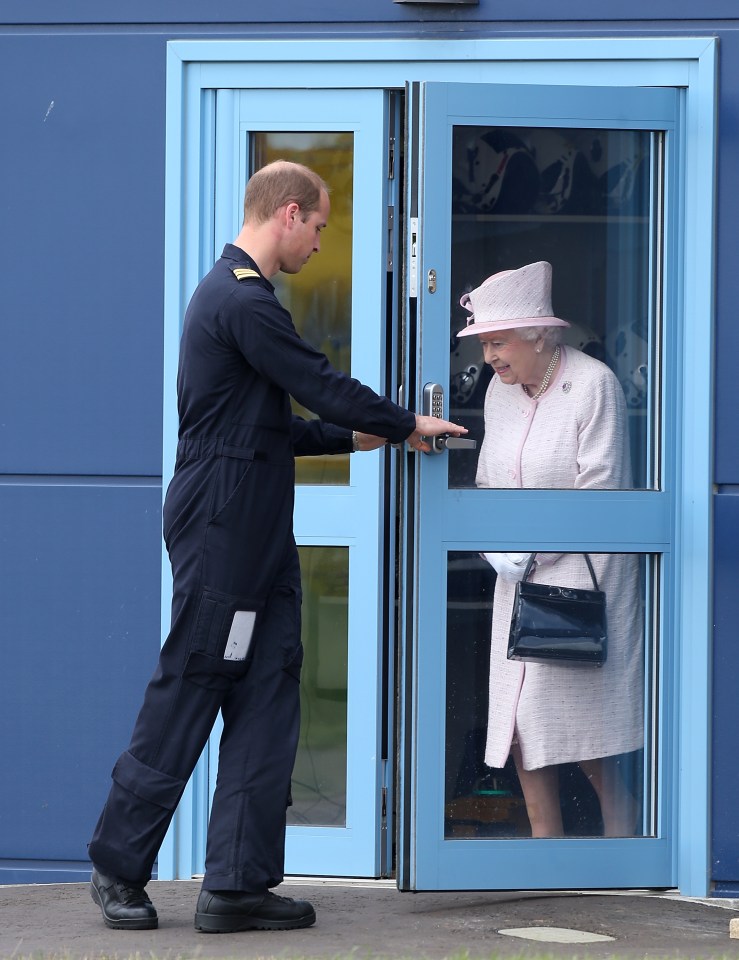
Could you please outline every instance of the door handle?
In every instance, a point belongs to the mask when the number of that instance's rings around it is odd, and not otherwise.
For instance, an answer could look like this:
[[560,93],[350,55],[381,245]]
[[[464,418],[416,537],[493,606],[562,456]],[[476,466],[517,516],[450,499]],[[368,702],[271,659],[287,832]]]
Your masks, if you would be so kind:
[[[431,382],[424,385],[422,399],[422,415],[443,418],[444,392],[440,384]],[[456,437],[448,434],[425,438],[431,449],[427,454],[436,455],[443,453],[445,449],[476,449],[477,444],[476,440],[463,437]]]
[[447,449],[476,449],[477,445],[477,441],[474,439],[463,437],[458,437],[446,434],[439,438]]

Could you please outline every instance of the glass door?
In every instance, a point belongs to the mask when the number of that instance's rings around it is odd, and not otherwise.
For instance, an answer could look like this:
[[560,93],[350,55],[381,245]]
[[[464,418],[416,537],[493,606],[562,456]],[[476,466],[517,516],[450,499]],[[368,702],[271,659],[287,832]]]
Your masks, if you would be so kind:
[[[286,873],[377,877],[382,869],[382,820],[387,758],[384,687],[387,671],[384,595],[385,451],[307,458],[298,461],[294,526],[302,566],[304,662],[301,687],[301,733],[288,814]],[[273,278],[279,300],[291,313],[300,335],[327,354],[334,365],[383,393],[385,389],[385,328],[388,228],[387,209],[392,188],[388,180],[388,97],[380,90],[243,90],[218,90],[209,115],[214,130],[212,235],[203,239],[204,270],[238,232],[241,224],[244,186],[251,172],[278,158],[302,162],[320,173],[331,189],[331,217],[322,235],[322,250],[298,276]],[[202,861],[205,826],[215,780],[220,729],[216,729],[194,782],[196,831],[195,846]],[[313,412],[295,407],[296,414],[312,418]]]
[[[670,714],[672,651],[670,642],[675,490],[674,400],[665,375],[678,336],[669,293],[679,98],[675,90],[481,85],[426,83],[410,93],[413,134],[409,159],[410,266],[409,315],[418,334],[418,353],[407,361],[419,410],[435,383],[446,416],[467,426],[478,448],[447,449],[417,458],[408,568],[412,573],[414,602],[407,605],[403,716],[403,800],[398,880],[407,889],[474,889],[669,886],[673,883]],[[509,624],[522,565],[535,552],[534,581],[559,588],[590,588],[585,552],[607,597],[608,659],[604,666],[508,659]],[[492,275],[543,262],[551,264],[553,309],[535,315],[568,320],[503,330],[483,321],[517,315],[506,298],[490,303],[478,289]],[[541,352],[551,360],[545,392],[526,388]],[[473,308],[482,334],[464,335]]]

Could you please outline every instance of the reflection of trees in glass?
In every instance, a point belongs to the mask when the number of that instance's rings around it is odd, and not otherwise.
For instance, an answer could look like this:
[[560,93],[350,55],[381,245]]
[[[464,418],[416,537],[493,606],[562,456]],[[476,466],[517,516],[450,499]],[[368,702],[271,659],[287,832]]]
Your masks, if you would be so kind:
[[292,781],[293,806],[288,810],[288,823],[302,824],[344,826],[346,816],[348,609],[348,570],[349,552],[347,547],[300,547],[303,592],[302,633],[305,655],[301,685],[301,731],[297,758]]
[[[255,170],[278,158],[302,163],[314,170],[326,181],[331,191],[331,215],[328,228],[322,234],[320,255],[313,258],[302,272],[290,277],[280,274],[273,279],[280,302],[290,311],[298,331],[312,345],[326,354],[333,365],[345,372],[350,373],[351,360],[352,233],[353,229],[353,133],[311,132],[270,133],[253,133]],[[297,465],[297,483],[346,484],[349,480],[348,456],[302,458]],[[292,408],[299,416],[312,417],[313,413],[294,403]]]

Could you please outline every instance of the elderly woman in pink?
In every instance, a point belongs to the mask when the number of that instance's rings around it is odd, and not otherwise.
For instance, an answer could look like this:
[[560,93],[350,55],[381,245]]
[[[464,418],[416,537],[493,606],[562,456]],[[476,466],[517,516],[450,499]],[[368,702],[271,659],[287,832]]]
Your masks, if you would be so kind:
[[[622,554],[591,554],[598,582],[607,595],[608,659],[604,667],[564,662],[508,661],[507,644],[516,581],[521,579],[528,554],[485,553],[497,573],[493,608],[486,765],[501,769],[512,754],[535,838],[564,834],[559,797],[559,764],[577,763],[593,785],[599,801],[606,836],[634,836],[638,807],[620,773],[619,757],[643,746],[642,628],[637,556]],[[458,336],[478,335],[485,360],[495,371],[484,399],[485,434],[475,475],[478,488],[545,488],[614,489],[632,486],[624,393],[608,366],[562,343],[562,331],[570,324],[552,314],[551,297],[551,265],[542,261],[494,275],[460,301],[472,315]],[[533,581],[573,587],[593,588],[584,557],[579,553],[537,554]]]

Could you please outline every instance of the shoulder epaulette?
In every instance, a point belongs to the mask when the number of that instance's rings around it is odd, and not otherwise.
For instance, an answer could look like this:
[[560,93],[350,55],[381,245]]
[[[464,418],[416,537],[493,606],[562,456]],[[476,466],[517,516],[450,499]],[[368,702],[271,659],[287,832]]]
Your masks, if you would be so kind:
[[257,271],[250,268],[238,267],[231,269],[237,280],[241,281],[250,278],[258,278],[261,276]]

